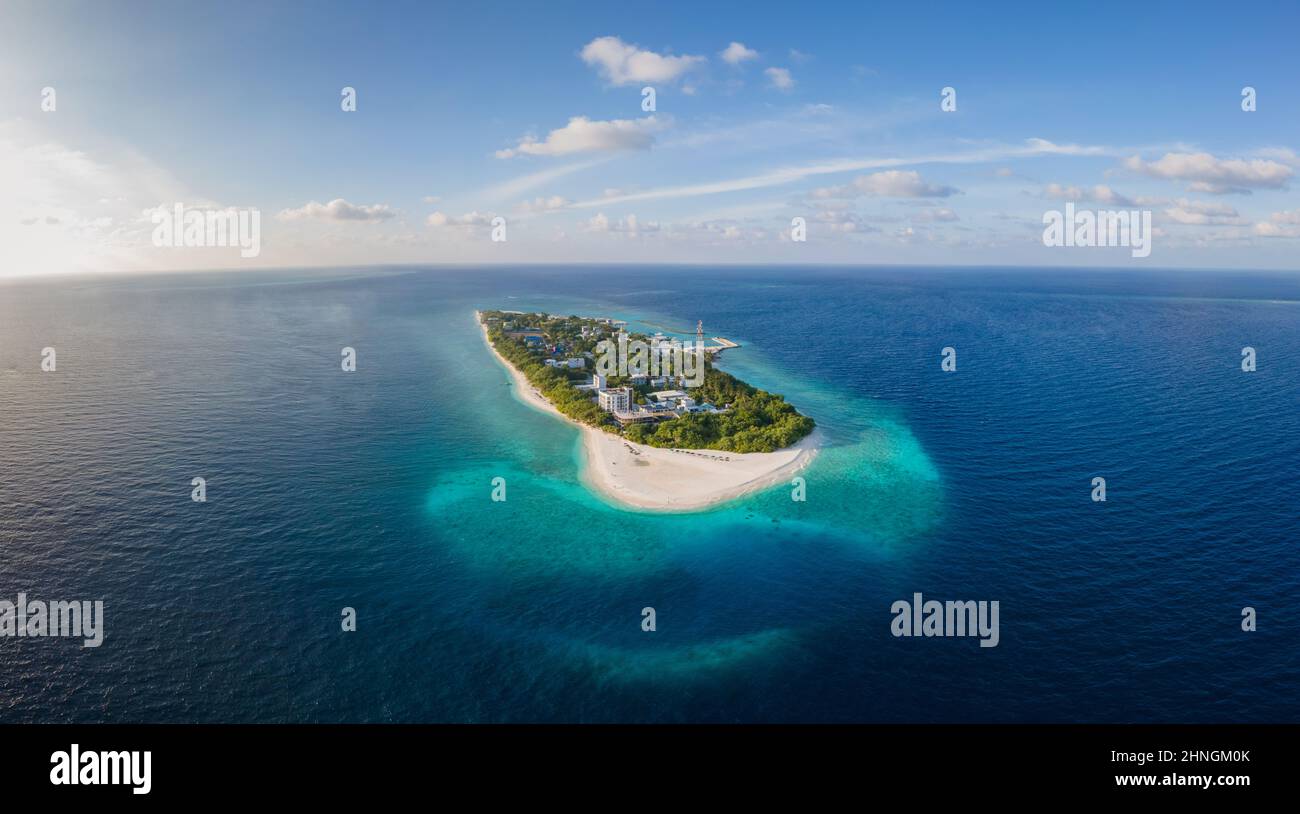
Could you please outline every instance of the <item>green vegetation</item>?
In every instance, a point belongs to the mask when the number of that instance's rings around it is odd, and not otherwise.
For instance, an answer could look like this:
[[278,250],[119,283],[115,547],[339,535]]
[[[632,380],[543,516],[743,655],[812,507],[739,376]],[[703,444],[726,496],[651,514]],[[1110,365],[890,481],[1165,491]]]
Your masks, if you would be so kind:
[[[489,339],[496,350],[525,376],[529,382],[541,392],[545,398],[563,414],[579,422],[613,432],[619,431],[617,425],[609,414],[602,411],[592,399],[591,394],[574,388],[575,381],[571,379],[568,370],[551,367],[544,364],[542,353],[528,347],[524,341],[506,335],[499,319],[496,325],[489,322]],[[590,380],[590,370],[586,370],[579,379]],[[484,312],[485,323],[491,314],[501,316],[498,312]]]
[[658,447],[720,450],[738,452],[770,452],[792,445],[810,433],[816,425],[812,418],[799,414],[783,397],[753,387],[727,373],[708,366],[703,384],[690,392],[697,401],[730,406],[724,413],[691,413],[653,425],[632,425],[623,434],[630,440]]
[[[574,385],[590,382],[595,360],[583,354],[594,354],[599,341],[615,337],[613,327],[599,321],[582,318],[486,311],[481,315],[493,347],[516,368],[563,414],[577,421],[655,447],[746,452],[770,452],[792,445],[813,431],[815,421],[801,414],[781,396],[760,390],[716,368],[706,359],[703,384],[688,391],[697,404],[713,404],[719,412],[690,412],[655,423],[633,424],[625,428],[598,407],[591,392],[576,389]],[[544,363],[551,349],[559,346],[565,358],[586,357],[585,368],[551,367]],[[633,385],[634,401],[641,404],[653,388],[614,377],[607,380],[608,387]],[[541,335],[530,348],[526,336]],[[649,340],[642,335],[630,335],[631,339]]]

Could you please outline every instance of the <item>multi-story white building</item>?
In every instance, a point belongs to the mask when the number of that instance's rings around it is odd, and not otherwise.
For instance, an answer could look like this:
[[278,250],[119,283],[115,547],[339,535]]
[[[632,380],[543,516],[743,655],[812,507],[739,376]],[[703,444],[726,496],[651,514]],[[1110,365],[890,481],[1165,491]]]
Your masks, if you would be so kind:
[[616,413],[630,411],[632,390],[629,386],[611,389],[601,389],[597,391],[599,408],[607,412]]

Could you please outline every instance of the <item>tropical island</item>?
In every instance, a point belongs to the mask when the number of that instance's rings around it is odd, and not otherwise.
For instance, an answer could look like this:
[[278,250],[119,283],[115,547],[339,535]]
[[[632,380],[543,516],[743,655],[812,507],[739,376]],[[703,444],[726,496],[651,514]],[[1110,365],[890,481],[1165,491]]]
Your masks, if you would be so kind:
[[601,493],[629,506],[673,510],[698,509],[785,480],[812,460],[818,438],[812,418],[801,414],[781,396],[758,389],[713,366],[716,355],[738,344],[717,336],[706,346],[700,325],[694,342],[660,334],[629,333],[624,322],[609,318],[494,310],[475,313],[488,346],[513,377],[517,396],[528,405],[581,425],[587,453],[584,479]]

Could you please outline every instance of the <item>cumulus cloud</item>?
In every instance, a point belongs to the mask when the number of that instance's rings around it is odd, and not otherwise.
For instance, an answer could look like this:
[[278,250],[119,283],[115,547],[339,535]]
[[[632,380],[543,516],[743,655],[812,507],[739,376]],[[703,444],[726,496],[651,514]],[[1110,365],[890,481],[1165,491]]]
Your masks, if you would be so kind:
[[813,191],[812,197],[824,199],[867,197],[917,198],[948,197],[958,192],[956,188],[926,183],[916,171],[889,170],[857,177],[849,185],[821,188]]
[[1265,237],[1300,238],[1300,209],[1273,213],[1268,221],[1256,223],[1253,230],[1256,235]]
[[595,68],[604,79],[614,85],[624,85],[643,82],[672,82],[706,61],[704,57],[686,55],[680,56],[662,55],[625,42],[613,36],[595,38],[583,48],[580,55],[585,63]]
[[633,237],[646,233],[653,233],[660,231],[660,224],[656,221],[640,221],[635,214],[630,214],[617,220],[611,220],[602,213],[598,213],[581,224],[584,231],[602,233],[618,233]]
[[490,225],[494,215],[490,213],[481,213],[477,211],[472,211],[459,217],[449,216],[441,212],[435,212],[428,216],[427,221],[428,225],[436,227],[473,227]]
[[[768,241],[774,236],[766,229],[750,222],[727,218],[705,218],[687,222],[674,227],[671,235],[675,240],[716,245],[733,244],[739,242],[752,243],[756,241]],[[789,230],[778,230],[775,235],[778,240],[789,241]]]
[[755,59],[759,56],[758,52],[752,49],[747,48],[743,43],[732,41],[719,55],[721,59],[731,65],[736,66],[746,61]]
[[875,227],[871,225],[866,217],[858,213],[844,210],[827,209],[819,211],[813,214],[811,219],[816,223],[832,232],[847,233],[863,233],[880,231]]
[[1265,147],[1254,150],[1250,154],[1251,156],[1261,158],[1274,160],[1295,168],[1300,166],[1300,155],[1294,150],[1288,147]]
[[1106,185],[1097,185],[1093,187],[1092,194],[1093,200],[1104,204],[1118,206],[1131,206],[1138,205],[1139,201],[1123,195],[1115,191]]
[[1050,183],[1044,190],[1044,197],[1075,202],[1090,201],[1102,204],[1116,206],[1135,206],[1141,204],[1143,199],[1132,199],[1115,191],[1107,185],[1096,185],[1090,188],[1082,188],[1075,186],[1066,186],[1056,183]]
[[497,151],[496,157],[505,159],[524,154],[554,156],[588,152],[607,152],[625,150],[648,150],[654,139],[654,133],[665,126],[663,121],[652,115],[641,119],[625,120],[593,121],[583,116],[572,117],[565,127],[550,131],[545,140],[538,140],[532,136],[523,137],[516,147]]
[[1126,168],[1156,178],[1188,182],[1190,191],[1217,194],[1250,194],[1252,189],[1283,189],[1294,173],[1291,167],[1273,160],[1261,159],[1221,159],[1207,153],[1168,153],[1157,161],[1147,162],[1135,155],[1123,162]]
[[1247,221],[1240,217],[1236,209],[1226,204],[1188,200],[1184,198],[1174,202],[1173,206],[1165,210],[1165,215],[1176,223],[1184,225],[1206,226],[1245,225]]
[[783,91],[792,89],[796,83],[792,77],[788,69],[779,67],[768,67],[764,72],[768,78],[770,86]]
[[326,204],[312,201],[299,208],[282,210],[276,217],[283,221],[310,220],[346,221],[351,222],[377,222],[393,218],[398,213],[386,204],[364,205],[355,205],[341,198],[337,198]]
[[1085,194],[1083,190],[1076,186],[1067,186],[1056,183],[1050,183],[1044,190],[1044,196],[1050,198],[1077,202],[1083,200]]

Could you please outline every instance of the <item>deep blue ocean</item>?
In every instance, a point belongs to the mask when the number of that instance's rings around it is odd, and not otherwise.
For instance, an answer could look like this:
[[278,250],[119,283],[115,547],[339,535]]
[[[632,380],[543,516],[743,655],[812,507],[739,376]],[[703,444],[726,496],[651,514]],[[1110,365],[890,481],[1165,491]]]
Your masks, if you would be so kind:
[[[98,649],[70,639],[0,638],[0,722],[665,721],[1300,721],[1300,275],[1208,272],[867,268],[533,268],[310,270],[7,281],[0,284],[0,599],[104,600],[107,635]],[[819,422],[828,444],[807,472],[807,501],[793,502],[783,486],[704,513],[670,515],[627,511],[603,502],[580,482],[579,431],[518,402],[475,328],[475,307],[617,316],[657,330],[727,336],[744,347],[724,352],[720,367],[786,397]],[[975,638],[894,638],[890,605],[918,592],[927,599],[1000,601],[1000,645],[982,649]],[[207,503],[190,500],[192,477],[207,478]],[[357,349],[357,372],[340,370],[341,347]],[[941,371],[941,348],[957,349],[957,372]],[[57,348],[57,371],[41,372],[42,348]],[[492,478],[507,478],[508,500],[491,501]],[[1258,370],[1241,371],[1242,347],[1256,348]],[[343,607],[357,609],[357,631],[340,630]],[[656,608],[657,630],[641,631],[641,608]],[[1090,499],[1095,476],[1107,478],[1107,502]],[[1256,609],[1257,631],[1242,631],[1242,608]]]

